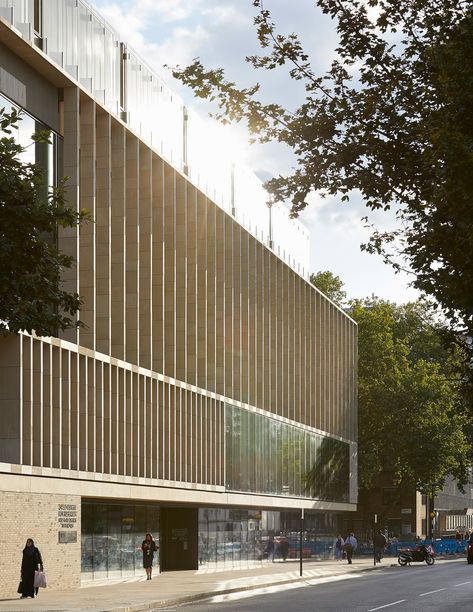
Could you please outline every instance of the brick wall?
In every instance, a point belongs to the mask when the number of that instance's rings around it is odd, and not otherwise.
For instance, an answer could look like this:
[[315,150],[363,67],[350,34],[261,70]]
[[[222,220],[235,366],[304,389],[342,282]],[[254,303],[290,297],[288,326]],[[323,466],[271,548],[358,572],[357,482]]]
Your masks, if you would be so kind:
[[[76,588],[80,586],[80,518],[81,500],[80,496],[49,494],[0,492],[0,562],[0,597],[15,597],[20,575],[22,552],[27,538],[31,537],[41,552],[48,581],[48,588],[55,589]],[[71,532],[77,531],[77,543],[59,543],[59,532]],[[77,520],[74,524],[74,514]]]

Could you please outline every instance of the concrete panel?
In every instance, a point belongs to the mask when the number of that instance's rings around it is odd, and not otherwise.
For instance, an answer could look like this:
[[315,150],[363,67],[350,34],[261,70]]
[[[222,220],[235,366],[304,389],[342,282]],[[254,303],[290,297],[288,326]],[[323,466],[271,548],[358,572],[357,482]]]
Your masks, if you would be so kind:
[[58,107],[58,89],[26,64],[6,47],[0,43],[0,92],[57,132],[61,131],[60,127]]

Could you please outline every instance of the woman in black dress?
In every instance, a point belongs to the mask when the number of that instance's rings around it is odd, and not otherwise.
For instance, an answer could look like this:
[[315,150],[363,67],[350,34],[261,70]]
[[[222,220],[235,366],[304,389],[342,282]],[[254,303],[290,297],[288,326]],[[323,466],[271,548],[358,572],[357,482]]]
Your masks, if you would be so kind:
[[32,597],[33,599],[38,592],[38,588],[34,587],[35,570],[39,570],[43,571],[43,564],[41,554],[38,548],[34,545],[34,541],[30,538],[28,538],[23,552],[21,571],[22,590],[21,594],[21,598]]
[[154,554],[159,548],[156,543],[153,539],[151,534],[147,533],[141,547],[143,552],[143,566],[146,570],[147,580],[151,580],[152,574],[152,567]]

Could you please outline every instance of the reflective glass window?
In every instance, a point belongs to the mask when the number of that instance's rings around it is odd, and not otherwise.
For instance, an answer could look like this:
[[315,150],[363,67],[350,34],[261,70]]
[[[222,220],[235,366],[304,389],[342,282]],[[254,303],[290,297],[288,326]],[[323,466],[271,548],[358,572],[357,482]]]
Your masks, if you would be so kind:
[[232,490],[286,495],[344,502],[349,500],[349,444],[342,441],[312,433],[272,418],[226,404],[226,459],[227,489]]
[[146,533],[150,531],[159,545],[159,506],[140,504],[140,505],[113,503],[105,504],[86,501],[82,503],[81,540],[81,569],[84,580],[94,580],[106,578],[118,578],[142,573],[142,561],[141,544]]

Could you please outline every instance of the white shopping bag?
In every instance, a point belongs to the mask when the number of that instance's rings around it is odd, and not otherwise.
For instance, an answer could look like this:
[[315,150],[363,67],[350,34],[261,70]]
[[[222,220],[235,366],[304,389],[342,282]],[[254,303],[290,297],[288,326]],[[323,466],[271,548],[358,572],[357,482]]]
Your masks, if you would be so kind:
[[46,574],[42,571],[35,571],[34,584],[34,588],[39,588],[37,587],[43,588],[47,587],[47,581]]

